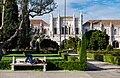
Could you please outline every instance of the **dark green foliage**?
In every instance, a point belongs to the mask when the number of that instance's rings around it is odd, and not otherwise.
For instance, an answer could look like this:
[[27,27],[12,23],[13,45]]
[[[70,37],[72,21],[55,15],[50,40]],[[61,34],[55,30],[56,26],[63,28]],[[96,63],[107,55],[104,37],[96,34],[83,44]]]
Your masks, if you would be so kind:
[[41,49],[46,49],[50,48],[58,50],[59,46],[56,42],[51,40],[52,39],[46,39],[42,40],[42,42],[40,44]]
[[94,50],[103,50],[104,49],[105,50],[106,49],[108,44],[109,44],[109,36],[104,32],[99,31],[101,30],[92,30],[85,33],[86,34],[87,44],[87,46],[88,44],[87,49]]
[[111,45],[107,45],[107,46],[106,50],[109,51],[113,50],[113,47]]
[[68,56],[67,55],[68,61],[72,62],[70,61],[77,61],[75,60],[79,59],[73,56]]
[[65,40],[66,44],[65,42],[64,47],[65,45],[64,49],[70,49],[68,48],[73,49],[74,52],[76,52],[80,49],[80,45],[79,47],[81,41],[79,37],[76,36],[75,38],[73,37],[68,37],[70,38]]
[[11,68],[10,63],[12,62],[8,61],[0,61],[0,69],[4,70],[9,69]]
[[86,48],[87,44],[86,35],[85,33],[82,37],[81,47],[80,52],[80,70],[84,70],[83,71],[87,70],[87,59]]
[[[3,31],[1,32],[2,34],[2,38],[1,39],[3,42],[10,38],[15,32],[18,27],[18,7],[16,1],[17,0],[6,0],[6,7],[5,11],[4,24]],[[4,47],[9,48],[15,48],[16,47],[17,39],[15,39],[11,40],[15,43],[10,42],[9,44]]]
[[27,10],[28,5],[27,7],[28,3],[28,0],[23,0],[23,4],[24,3],[22,7],[22,14],[21,19],[23,19],[22,30],[19,32],[18,37],[18,47],[21,48],[25,49],[25,48],[30,46],[31,37],[30,36],[30,32],[31,30],[30,25],[30,21],[28,13],[28,8]]
[[56,61],[54,62],[47,62],[48,66],[47,64],[47,70],[80,70],[80,62],[75,62],[61,61]]

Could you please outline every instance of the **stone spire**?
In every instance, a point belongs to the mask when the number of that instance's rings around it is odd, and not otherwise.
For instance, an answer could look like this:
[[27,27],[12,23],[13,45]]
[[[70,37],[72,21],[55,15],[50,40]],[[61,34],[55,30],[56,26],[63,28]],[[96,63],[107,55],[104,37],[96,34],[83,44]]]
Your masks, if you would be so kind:
[[49,27],[50,31],[50,35],[53,35],[53,13],[51,13],[50,16],[50,29]]
[[75,37],[75,14],[73,12],[73,34]]
[[82,28],[83,22],[83,13],[84,12],[80,11],[80,30],[79,30],[81,37],[83,33],[83,26]]
[[58,19],[57,30],[57,34],[60,34],[60,13],[58,11]]

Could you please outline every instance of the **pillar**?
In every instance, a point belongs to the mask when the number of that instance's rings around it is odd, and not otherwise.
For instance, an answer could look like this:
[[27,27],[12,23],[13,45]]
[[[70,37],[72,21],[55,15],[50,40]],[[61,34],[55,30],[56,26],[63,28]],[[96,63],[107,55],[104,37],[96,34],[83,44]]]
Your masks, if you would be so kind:
[[112,31],[112,27],[113,29],[112,23],[110,21],[109,33],[109,37],[110,35],[109,40],[109,44],[112,45],[112,40],[113,42],[112,35],[113,37]]
[[119,49],[120,47],[120,41],[119,43]]
[[57,23],[58,21],[57,28],[57,34],[60,34],[60,14],[58,12],[58,19]]
[[103,31],[103,26],[101,21],[100,24],[100,31]]
[[75,38],[75,14],[73,12],[73,31],[72,31]]
[[93,30],[93,23],[91,21],[90,26],[90,30]]
[[83,12],[81,10],[80,15],[80,27],[79,32],[82,38],[83,30],[83,26],[82,28],[83,22]]
[[50,17],[50,29],[49,27],[50,31],[50,35],[53,36],[53,14],[51,12]]

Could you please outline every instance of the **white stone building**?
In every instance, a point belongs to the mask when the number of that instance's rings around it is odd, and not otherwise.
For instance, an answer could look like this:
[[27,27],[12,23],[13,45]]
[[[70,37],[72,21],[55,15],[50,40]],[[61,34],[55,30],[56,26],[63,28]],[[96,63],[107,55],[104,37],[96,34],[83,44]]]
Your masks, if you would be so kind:
[[44,21],[40,19],[32,19],[30,20],[31,24],[31,27],[33,32],[35,32],[35,29],[39,29],[41,34],[41,31],[47,38],[50,34],[49,28],[49,24],[48,24]]
[[94,29],[100,30],[107,33],[105,34],[108,34],[109,38],[109,44],[110,44],[115,48],[120,48],[120,20],[90,20],[86,22],[83,24],[83,33],[85,33],[87,31],[92,30],[96,30]]
[[78,18],[75,17],[75,14],[72,15],[74,16],[69,16],[63,17],[58,14],[58,17],[53,17],[53,14],[50,14],[50,38],[55,41],[60,45],[62,41],[69,38],[70,36],[73,37],[77,36],[81,38],[82,34],[82,24],[83,18],[82,13],[80,13],[80,17]]
[[[55,41],[60,45],[63,40],[67,39],[71,36],[72,37],[78,36],[80,38],[83,36],[81,35],[90,30],[96,30],[94,29],[100,30],[104,32],[106,32],[106,34],[108,34],[110,38],[109,42],[112,46],[113,44],[113,47],[118,48],[120,48],[120,20],[90,20],[86,22],[83,25],[83,15],[81,11],[80,14],[79,18],[76,18],[74,13],[72,16],[65,16],[67,17],[60,16],[60,15],[59,13],[57,17],[54,17],[52,13],[50,15],[50,24],[47,24],[46,22],[46,27],[44,24],[44,30],[45,28],[47,32],[46,35],[50,37],[49,38],[53,40],[54,41]],[[35,25],[38,26],[43,26],[39,23],[31,22],[31,23],[34,27]]]

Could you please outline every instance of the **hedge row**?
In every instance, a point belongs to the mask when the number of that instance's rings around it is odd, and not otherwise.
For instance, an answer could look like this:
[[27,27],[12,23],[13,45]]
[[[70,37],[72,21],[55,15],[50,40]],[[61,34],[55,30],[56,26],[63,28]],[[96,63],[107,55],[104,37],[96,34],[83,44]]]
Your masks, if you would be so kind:
[[103,54],[105,55],[101,54],[97,54],[91,53],[87,53],[87,56],[90,58],[97,60],[111,63],[115,64],[120,65],[120,56],[114,56],[111,54]]
[[91,53],[98,54],[112,54],[116,56],[119,56],[120,55],[120,51],[118,50],[119,51],[115,50],[109,51],[105,50],[101,50],[93,51],[95,50],[91,50],[87,51],[87,53]]
[[4,70],[5,69],[6,70],[11,68],[10,63],[12,62],[10,61],[0,61],[0,69]]
[[80,70],[80,62],[75,61],[77,62],[75,62],[63,61],[57,61],[53,62],[48,62],[47,69],[48,70]]
[[[76,62],[62,61],[56,61],[52,62],[47,62],[47,70],[80,70],[80,62],[79,61],[77,62],[76,60]],[[42,70],[42,67],[32,67],[26,66],[28,67],[15,67],[15,69],[20,70]],[[10,70],[11,69],[10,62],[0,62],[0,69],[5,70],[9,69]]]

